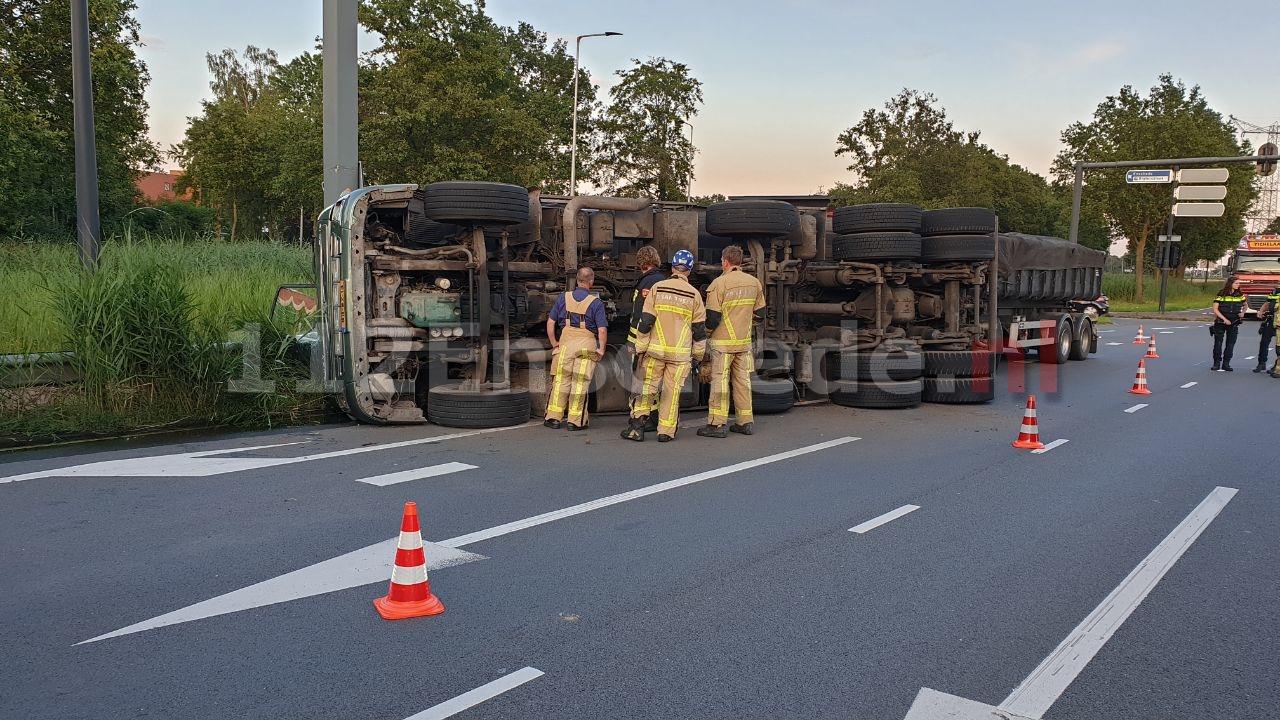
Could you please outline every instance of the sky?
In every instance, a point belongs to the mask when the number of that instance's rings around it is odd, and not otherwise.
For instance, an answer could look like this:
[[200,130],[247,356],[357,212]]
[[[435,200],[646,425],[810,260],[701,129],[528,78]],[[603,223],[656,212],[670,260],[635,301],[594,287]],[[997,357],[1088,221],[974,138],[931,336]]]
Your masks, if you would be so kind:
[[[932,93],[957,129],[981,132],[981,141],[1029,170],[1045,176],[1061,146],[1060,133],[1073,122],[1089,122],[1098,104],[1128,84],[1145,94],[1163,72],[1201,89],[1212,109],[1259,126],[1280,123],[1280,105],[1273,38],[1253,28],[1272,28],[1278,8],[1273,0],[1242,0],[1219,4],[1173,0],[1157,4],[1136,1],[1016,2],[777,0],[768,3],[749,0],[592,0],[487,0],[486,13],[504,26],[527,22],[553,39],[567,38],[571,54],[575,35],[608,31],[623,32],[621,37],[583,39],[579,61],[605,98],[619,71],[656,56],[686,64],[702,86],[705,102],[691,123],[696,148],[694,195],[793,195],[817,193],[851,179],[846,158],[834,156],[837,136],[905,88]],[[210,95],[204,54],[251,45],[275,49],[283,62],[313,47],[322,29],[322,0],[221,0],[207,3],[137,0],[145,60],[152,78],[147,94],[152,139],[166,148],[182,139],[188,117],[200,113],[200,101]],[[376,38],[364,35],[360,50],[371,49]]]

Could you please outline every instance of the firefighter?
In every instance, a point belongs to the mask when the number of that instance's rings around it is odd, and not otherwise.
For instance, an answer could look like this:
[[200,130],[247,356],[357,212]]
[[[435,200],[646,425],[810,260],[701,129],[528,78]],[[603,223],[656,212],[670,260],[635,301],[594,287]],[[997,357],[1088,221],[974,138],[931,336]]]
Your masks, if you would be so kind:
[[[1280,300],[1280,286],[1276,286],[1266,299],[1266,303],[1259,309],[1258,315],[1262,322],[1259,329],[1261,338],[1257,357],[1259,361],[1252,372],[1259,373],[1265,370],[1271,344],[1275,341],[1276,333],[1275,321],[1277,313],[1277,307]],[[1277,351],[1277,361],[1280,362],[1280,351]],[[1274,373],[1274,366],[1271,372]]]
[[[757,278],[740,270],[745,254],[739,245],[731,245],[722,250],[722,274],[711,283],[707,291],[707,328],[710,332],[709,343],[709,361],[703,365],[704,380],[711,383],[707,425],[696,432],[700,436],[725,438],[728,431],[749,435],[753,432],[751,377],[754,371],[752,344],[753,323],[763,320],[765,303],[763,287]],[[735,407],[736,423],[727,428],[730,393]]]
[[647,422],[657,396],[658,442],[665,442],[675,439],[678,423],[681,390],[692,368],[691,362],[700,364],[705,356],[707,335],[705,306],[701,295],[687,280],[695,262],[693,253],[682,249],[672,256],[672,276],[653,285],[644,303],[635,344],[638,363],[643,370],[644,380],[640,397],[632,408],[628,426],[621,434],[624,439],[643,441]]
[[1230,365],[1238,332],[1238,327],[1242,320],[1246,297],[1241,291],[1242,281],[1237,278],[1229,280],[1220,291],[1212,306],[1212,312],[1216,318],[1210,332],[1214,339],[1212,354],[1213,363],[1212,371],[1233,371]]
[[[553,379],[543,426],[559,430],[567,412],[567,423],[570,432],[585,429],[588,423],[587,396],[596,365],[602,359],[606,345],[608,323],[603,304],[597,296],[590,293],[594,280],[594,271],[588,267],[581,267],[576,274],[577,288],[560,295],[548,316],[547,335],[553,349],[552,365]],[[558,339],[556,332],[558,328],[562,328]]]
[[[661,259],[659,253],[653,246],[642,246],[637,253],[636,260],[642,275],[633,290],[629,332],[627,345],[632,354],[633,391],[630,399],[633,409],[640,396],[640,391],[644,384],[643,369],[639,367],[635,350],[635,341],[638,335],[638,328],[645,301],[653,285],[667,277],[661,268]],[[649,421],[645,428],[646,433],[657,431],[658,416],[655,405],[644,409],[649,412]]]

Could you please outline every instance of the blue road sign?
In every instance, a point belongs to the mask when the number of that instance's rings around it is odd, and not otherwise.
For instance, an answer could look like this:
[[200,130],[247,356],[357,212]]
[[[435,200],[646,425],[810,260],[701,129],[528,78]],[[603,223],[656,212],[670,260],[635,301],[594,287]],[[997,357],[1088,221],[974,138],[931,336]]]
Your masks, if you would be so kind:
[[1128,170],[1126,173],[1126,183],[1133,184],[1166,183],[1172,183],[1174,175],[1172,169],[1156,169],[1154,170]]

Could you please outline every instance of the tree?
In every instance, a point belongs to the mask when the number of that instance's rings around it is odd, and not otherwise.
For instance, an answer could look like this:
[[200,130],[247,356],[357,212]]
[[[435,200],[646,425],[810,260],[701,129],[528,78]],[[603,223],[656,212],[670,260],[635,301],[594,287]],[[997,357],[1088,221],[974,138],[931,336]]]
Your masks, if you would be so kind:
[[[1052,169],[1062,184],[1073,176],[1075,162],[1105,162],[1167,158],[1247,155],[1247,145],[1239,143],[1231,126],[1208,106],[1197,85],[1190,88],[1164,73],[1145,98],[1128,85],[1099,104],[1090,123],[1076,122],[1061,133],[1065,148],[1056,158]],[[1143,300],[1143,273],[1148,254],[1148,241],[1165,232],[1172,204],[1168,185],[1127,185],[1124,168],[1090,170],[1084,194],[1097,204],[1115,233],[1127,238],[1135,263],[1136,301]],[[1243,216],[1258,191],[1253,186],[1254,167],[1244,163],[1228,165],[1230,173],[1225,215],[1219,219],[1190,218],[1176,220],[1174,233],[1183,235],[1185,259],[1218,259],[1243,233]]]
[[[27,231],[61,233],[74,230],[75,194],[70,4],[63,0],[0,0],[0,107],[0,234]],[[150,77],[135,51],[141,44],[134,0],[92,0],[88,7],[100,201],[104,226],[119,220],[129,211],[136,195],[135,182],[139,169],[157,164],[158,153],[147,137],[145,87]]]
[[1270,223],[1263,230],[1261,234],[1280,234],[1280,216],[1272,219]]
[[867,109],[858,123],[838,135],[835,154],[852,158],[848,169],[856,175],[853,184],[837,183],[830,193],[837,205],[883,202],[907,202],[930,208],[976,206],[992,208],[999,216],[1002,229],[1038,234],[1052,234],[1057,230],[1062,201],[1051,191],[1045,179],[1022,168],[978,141],[979,132],[956,130],[933,95],[906,88],[879,109]]
[[661,200],[685,200],[687,187],[692,175],[694,148],[684,132],[684,124],[696,114],[697,107],[703,102],[701,82],[691,77],[687,65],[662,58],[653,58],[645,62],[633,59],[634,68],[616,72],[621,81],[610,90],[611,101],[600,122],[600,146],[595,168],[601,181],[611,193],[623,196],[651,197]]

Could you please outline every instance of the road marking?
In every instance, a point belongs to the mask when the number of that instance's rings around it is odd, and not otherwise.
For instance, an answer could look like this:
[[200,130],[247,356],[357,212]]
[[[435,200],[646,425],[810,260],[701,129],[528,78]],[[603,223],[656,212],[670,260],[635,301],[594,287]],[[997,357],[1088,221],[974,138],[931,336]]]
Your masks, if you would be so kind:
[[918,505],[907,504],[849,529],[850,532],[862,534],[901,517],[916,510],[920,509]]
[[859,440],[861,438],[845,436],[840,438],[718,468],[576,505],[441,541],[442,546],[457,548],[557,520],[714,478],[820,451]]
[[1183,554],[1217,516],[1238,491],[1222,486],[1215,488],[1058,646],[997,708],[925,688],[921,689],[904,720],[992,720],[997,717],[1012,720],[1039,720]]
[[394,449],[534,426],[541,423],[530,422],[521,425],[475,430],[398,442],[366,446],[288,458],[228,458],[216,456],[298,444],[290,443],[132,458],[91,463],[0,478],[0,484],[50,477],[202,477]]
[[1140,410],[1148,406],[1148,404],[1140,403],[1124,410],[1124,412],[1130,414],[1135,413]]
[[1032,450],[1032,454],[1043,454],[1070,441],[1067,439],[1058,439],[1045,445],[1045,447],[1040,449]]
[[1101,330],[1097,330],[1096,332],[1101,334],[1102,333],[1109,333],[1116,332],[1116,330],[1112,329],[1103,329]]
[[1247,360],[1254,360],[1256,356],[1250,355],[1243,359]]
[[1156,331],[1163,331],[1168,330],[1168,328],[1162,327],[1154,327],[1149,329]]
[[458,462],[450,462],[442,464],[409,470],[357,479],[357,482],[383,487],[403,482],[429,478],[461,471],[478,468],[476,466]]
[[[316,564],[78,643],[84,644],[170,625],[177,624],[389,580],[398,536]],[[486,558],[480,555],[456,550],[462,546],[705,480],[789,459],[856,441],[861,438],[848,436],[743,462],[588,502],[434,543],[425,543],[429,571]]]
[[1193,381],[1179,386],[1183,389],[1191,388],[1191,387],[1195,386],[1199,383],[1195,381]]
[[1113,342],[1107,342],[1109,343],[1105,343],[1109,346],[1120,346],[1124,344],[1125,343]]
[[405,720],[443,720],[544,675],[542,671],[530,667],[526,667],[412,716]]

